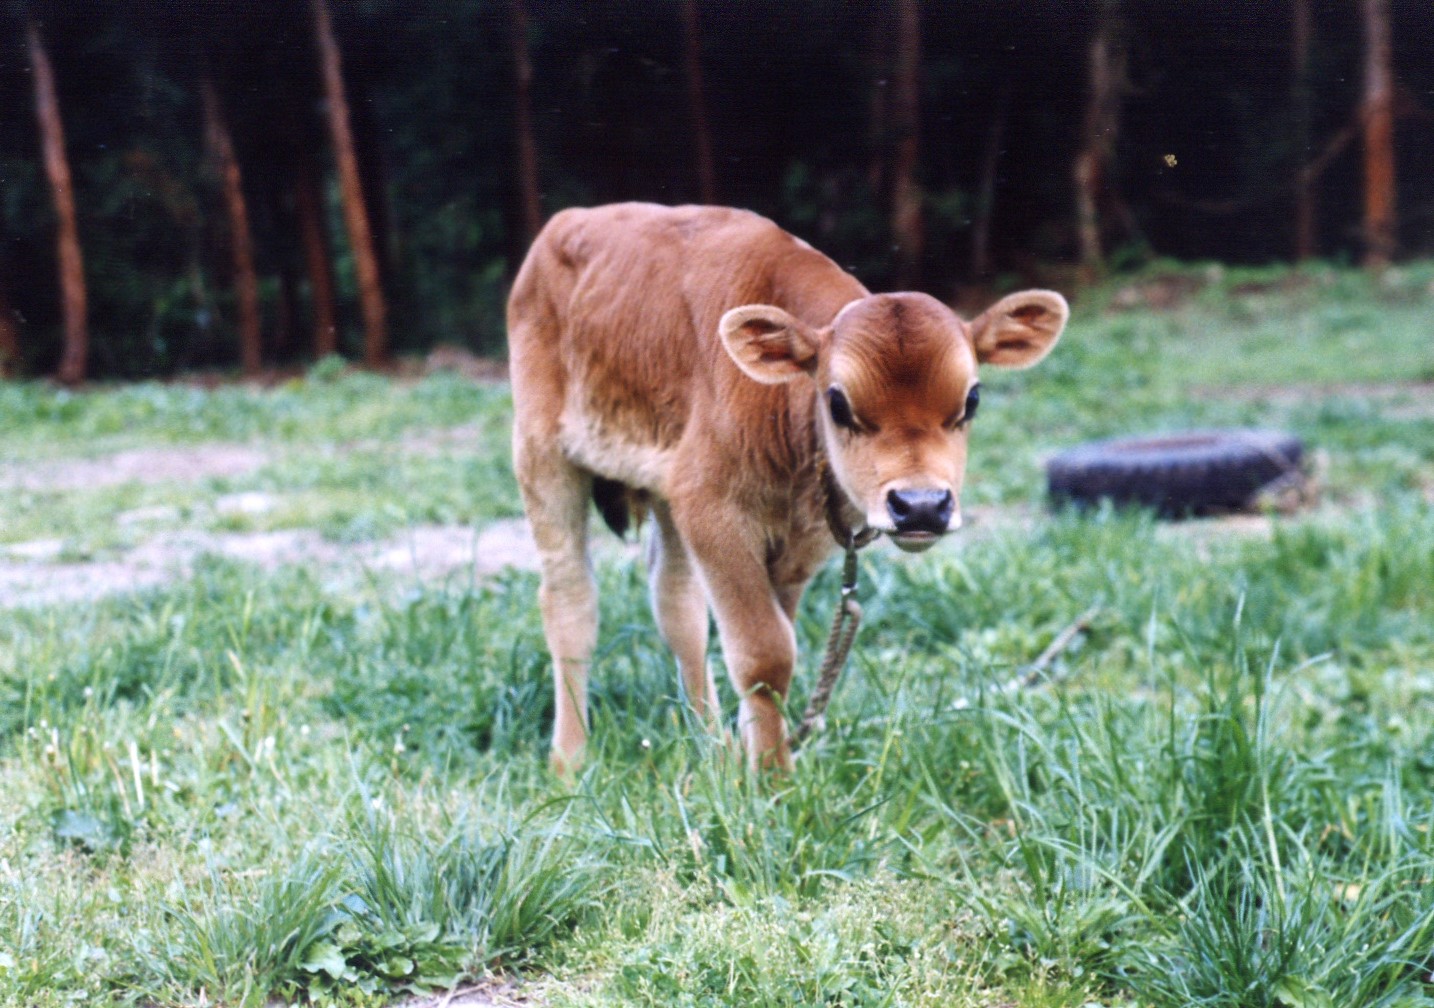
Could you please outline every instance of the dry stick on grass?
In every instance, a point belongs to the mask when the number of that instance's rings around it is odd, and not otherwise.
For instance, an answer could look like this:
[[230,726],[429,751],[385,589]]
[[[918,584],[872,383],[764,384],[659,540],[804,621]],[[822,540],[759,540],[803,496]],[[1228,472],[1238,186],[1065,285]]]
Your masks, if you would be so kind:
[[[1003,695],[1033,688],[1039,684],[1059,682],[1065,676],[1055,677],[1046,675],[1046,670],[1054,660],[1072,644],[1079,634],[1087,630],[1104,609],[1098,604],[1092,606],[1059,632],[1035,660],[1025,667],[1023,671],[1003,684],[996,692]],[[964,697],[953,702],[948,709],[954,711],[964,710],[971,707],[971,700]],[[889,722],[897,719],[895,715],[873,719],[879,722]]]
[[[1046,676],[1046,670],[1053,661],[1072,644],[1078,635],[1089,627],[1102,610],[1101,605],[1094,605],[1059,632],[1043,652],[1018,675],[1012,678],[996,691],[1002,695],[1036,687],[1043,682],[1052,683],[1064,677]],[[967,698],[961,698],[954,702],[949,709],[958,710],[967,709],[972,704]]]
[[1012,681],[1018,683],[1019,688],[1028,689],[1038,684],[1042,679],[1046,679],[1045,670],[1061,653],[1067,649],[1079,634],[1088,628],[1101,611],[1101,607],[1096,605],[1091,607],[1059,633],[1046,648],[1027,668],[1024,675]]

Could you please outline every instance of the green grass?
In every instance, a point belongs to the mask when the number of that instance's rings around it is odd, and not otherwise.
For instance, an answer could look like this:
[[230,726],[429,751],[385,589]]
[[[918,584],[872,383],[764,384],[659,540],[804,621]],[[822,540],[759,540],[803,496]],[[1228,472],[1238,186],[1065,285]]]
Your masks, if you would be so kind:
[[[325,381],[317,368],[316,375],[267,390],[237,386],[208,391],[182,385],[142,384],[77,395],[36,385],[0,385],[0,487],[9,505],[0,514],[0,544],[59,538],[74,556],[94,556],[133,546],[157,532],[179,530],[219,532],[315,528],[339,542],[381,538],[414,523],[477,522],[521,513],[513,493],[507,442],[510,401],[506,388],[477,386],[445,372],[409,384],[352,372]],[[15,485],[27,465],[60,466],[129,450],[187,449],[202,467],[204,456],[233,446],[258,454],[254,465],[193,478],[180,463],[165,479],[107,477],[101,465],[96,480],[73,476],[62,488]],[[244,492],[265,494],[269,504],[259,513],[234,512],[225,499]]]
[[[1351,272],[1184,272],[1179,303],[1156,311],[1121,291],[1170,278],[1168,269],[1087,296],[1056,355],[1033,372],[987,375],[965,500],[1022,518],[976,525],[964,541],[914,559],[877,549],[862,555],[863,632],[828,720],[789,778],[756,780],[687,724],[672,666],[647,613],[642,573],[623,563],[600,566],[604,628],[593,680],[593,762],[571,787],[544,768],[552,700],[532,575],[335,581],[321,568],[260,569],[212,558],[170,585],[79,604],[0,608],[0,1005],[290,1003],[375,1005],[489,970],[516,970],[552,1005],[747,1005],[1328,1008],[1434,1005],[1434,407],[1429,404],[1428,267],[1416,264],[1382,286]],[[168,444],[246,443],[267,460],[242,476],[11,496],[1,540],[65,537],[79,554],[117,555],[142,538],[188,529],[315,527],[337,542],[384,536],[418,522],[480,522],[515,513],[506,449],[506,393],[439,376],[408,384],[321,372],[273,391],[130,386],[75,395],[36,386],[0,387],[4,462],[18,465]],[[1117,513],[1047,515],[1039,506],[1042,455],[1092,436],[1226,422],[1289,426],[1327,456],[1323,503],[1254,535]],[[1093,603],[1099,615],[1052,667],[1059,683],[1012,695],[999,688]],[[838,572],[821,572],[797,623],[808,671],[825,635]],[[219,517],[213,501],[241,490],[275,494],[282,506],[257,516]],[[1323,340],[1354,332],[1370,351],[1354,369]],[[174,507],[148,524],[114,530],[114,509]],[[790,704],[800,708],[813,678],[802,674]]]
[[205,442],[261,439],[268,443],[313,443],[325,441],[392,438],[407,431],[476,423],[484,419],[487,403],[505,398],[495,389],[479,387],[446,371],[414,383],[396,383],[379,376],[357,372],[337,372],[323,361],[307,375],[270,388],[235,385],[208,390],[188,384],[147,382],[76,393],[37,384],[0,385],[0,415],[5,421],[7,456],[50,459],[57,450],[98,451],[143,444],[201,444]]

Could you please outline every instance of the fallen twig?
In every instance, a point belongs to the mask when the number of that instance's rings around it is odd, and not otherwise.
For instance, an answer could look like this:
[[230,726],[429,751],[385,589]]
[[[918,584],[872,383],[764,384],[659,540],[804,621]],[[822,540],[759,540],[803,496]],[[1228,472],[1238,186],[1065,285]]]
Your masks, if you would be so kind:
[[[1046,670],[1053,661],[1072,644],[1078,635],[1089,627],[1102,610],[1102,606],[1094,605],[1084,612],[1077,619],[1060,631],[1042,653],[1019,674],[1008,681],[995,692],[1007,694],[1035,687],[1043,682],[1056,682],[1056,678],[1046,675]],[[970,707],[970,701],[964,697],[954,702],[949,709],[960,710]]]
[[1101,606],[1094,605],[1056,635],[1044,651],[1028,666],[1024,675],[1019,678],[1020,688],[1030,688],[1043,678],[1046,669],[1054,659],[1067,649],[1079,634],[1088,628],[1101,611]]

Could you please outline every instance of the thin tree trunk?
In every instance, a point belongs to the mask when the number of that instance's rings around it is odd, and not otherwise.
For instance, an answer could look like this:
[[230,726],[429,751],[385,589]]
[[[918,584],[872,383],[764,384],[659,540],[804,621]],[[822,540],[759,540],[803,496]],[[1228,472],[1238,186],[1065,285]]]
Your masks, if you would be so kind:
[[[272,330],[271,354],[274,364],[285,364],[295,359],[296,333],[302,314],[299,304],[301,282],[297,275],[298,271],[292,257],[281,253],[276,260],[278,287]],[[273,182],[266,189],[267,211],[278,227],[290,234],[295,230],[296,222],[293,216],[292,189]]]
[[1303,168],[1309,153],[1313,92],[1311,76],[1310,52],[1313,32],[1310,0],[1293,0],[1291,47],[1293,74],[1292,97],[1295,148],[1297,152],[1297,168],[1295,186],[1295,257],[1297,261],[1307,260],[1317,253],[1317,213],[1314,181]]
[[342,75],[340,56],[325,0],[313,0],[315,30],[328,109],[328,116],[341,188],[345,222],[353,252],[359,289],[360,306],[365,328],[363,360],[368,367],[380,367],[386,362],[388,354],[386,308],[372,231],[362,189]]
[[[396,264],[403,259],[403,236],[394,213],[391,188],[388,181],[391,176],[389,153],[381,141],[383,127],[376,121],[375,104],[369,94],[368,85],[363,79],[348,82],[347,97],[354,147],[375,253],[381,289],[386,290],[389,279],[398,275]],[[385,317],[394,310],[392,291],[385,298]]]
[[920,89],[919,74],[921,58],[920,0],[897,0],[896,62],[894,75],[893,116],[896,135],[896,147],[892,170],[893,200],[892,232],[897,258],[897,285],[902,288],[912,287],[917,283],[924,236],[921,211],[922,194],[916,178],[920,151]]
[[1365,199],[1364,204],[1365,266],[1376,269],[1389,265],[1393,258],[1396,242],[1395,198],[1395,160],[1393,142],[1393,101],[1394,97],[1389,10],[1389,0],[1361,0],[1365,32],[1365,88],[1362,114],[1364,146]]
[[262,335],[257,276],[254,263],[252,235],[240,168],[224,112],[212,80],[206,75],[200,85],[206,132],[221,185],[229,226],[232,283],[236,304],[241,364],[244,374],[253,377],[262,369]]
[[531,103],[531,89],[533,74],[528,43],[529,29],[525,0],[511,0],[510,5],[515,92],[515,110],[518,156],[518,180],[524,230],[529,243],[535,238],[542,225],[543,219]]
[[7,296],[5,277],[0,277],[0,378],[9,378],[18,374],[21,354],[18,327]]
[[1088,279],[1098,276],[1105,270],[1099,207],[1101,198],[1106,188],[1118,131],[1120,106],[1124,88],[1125,56],[1122,27],[1117,16],[1118,0],[1107,0],[1101,6],[1100,19],[1088,51],[1088,102],[1083,124],[1082,146],[1074,165],[1079,250],[1081,266]]
[[694,155],[700,200],[709,205],[716,202],[716,190],[713,148],[705,99],[701,57],[701,44],[696,0],[682,0],[681,9],[685,48],[685,72],[691,121],[694,137]]
[[294,198],[309,287],[313,328],[312,342],[315,359],[338,352],[337,314],[329,248],[324,225],[318,181],[311,165],[303,164],[294,180]]
[[57,256],[62,303],[63,343],[57,378],[64,384],[78,384],[86,377],[88,349],[87,300],[71,172],[65,150],[65,142],[53,70],[44,46],[38,22],[27,20],[27,42],[34,79],[36,112],[41,135],[44,162],[57,216]]
[[272,351],[276,361],[281,362],[289,360],[296,320],[299,316],[298,306],[297,283],[292,266],[286,259],[281,261],[278,269],[279,295],[276,305]]
[[868,101],[868,151],[867,182],[871,200],[878,203],[884,202],[884,190],[888,180],[890,79],[891,59],[891,30],[889,12],[884,5],[871,5],[869,9],[868,38],[870,85]]
[[972,231],[972,274],[980,279],[989,275],[991,268],[990,245],[990,225],[993,214],[997,174],[1005,129],[1010,96],[1010,84],[1006,83],[1002,85],[982,161],[974,211]]

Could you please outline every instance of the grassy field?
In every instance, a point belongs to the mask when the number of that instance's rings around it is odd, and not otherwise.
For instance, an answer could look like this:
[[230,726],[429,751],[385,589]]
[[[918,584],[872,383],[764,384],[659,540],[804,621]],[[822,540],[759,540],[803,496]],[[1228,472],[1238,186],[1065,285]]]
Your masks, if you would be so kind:
[[[508,392],[441,374],[403,383],[318,366],[307,378],[268,390],[145,385],[71,393],[36,385],[0,385],[0,1005],[379,1003],[491,971],[517,971],[538,1003],[550,1005],[1362,1008],[1434,1005],[1434,265],[1413,265],[1375,282],[1356,272],[1159,269],[1084,296],[1055,355],[1031,373],[986,375],[965,502],[975,519],[960,541],[914,559],[877,547],[862,556],[864,628],[829,721],[790,778],[755,782],[686,725],[672,665],[647,614],[641,572],[615,549],[600,563],[604,624],[594,678],[592,766],[569,788],[545,771],[551,692],[530,570],[336,573],[342,558],[434,528],[490,524],[519,514],[506,450]],[[1296,516],[1162,525],[1140,514],[1048,514],[1041,505],[1043,456],[1093,436],[1228,424],[1283,426],[1303,436],[1320,460],[1320,502]],[[205,549],[138,591],[99,577],[159,543],[302,533],[328,548],[261,565]],[[1053,667],[1056,683],[1013,694],[998,688],[1090,606],[1098,615]],[[826,570],[807,597],[798,626],[810,670],[834,602],[835,570]],[[30,589],[62,567],[73,576],[63,597]]]

